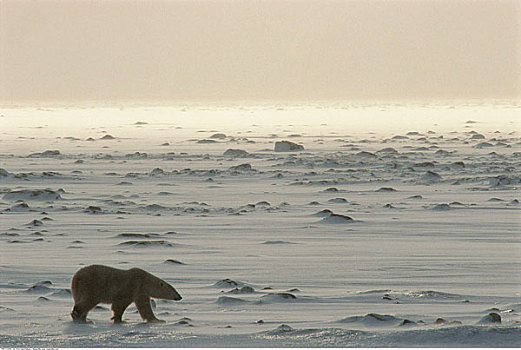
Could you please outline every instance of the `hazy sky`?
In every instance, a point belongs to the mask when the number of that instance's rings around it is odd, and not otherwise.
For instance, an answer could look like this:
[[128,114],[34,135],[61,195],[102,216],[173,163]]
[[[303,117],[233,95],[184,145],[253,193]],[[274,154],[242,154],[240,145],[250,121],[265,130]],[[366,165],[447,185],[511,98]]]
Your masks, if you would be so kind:
[[128,100],[142,101],[197,100],[343,100],[508,98],[521,97],[521,1],[335,1],[327,0],[305,1],[73,1],[38,1],[0,0],[1,67],[0,72],[0,91],[3,102],[34,101]]

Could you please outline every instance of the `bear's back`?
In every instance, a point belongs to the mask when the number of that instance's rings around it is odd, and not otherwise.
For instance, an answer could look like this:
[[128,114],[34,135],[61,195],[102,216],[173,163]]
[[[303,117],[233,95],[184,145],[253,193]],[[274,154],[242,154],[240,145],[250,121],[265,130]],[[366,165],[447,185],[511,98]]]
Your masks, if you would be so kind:
[[129,270],[123,270],[101,265],[90,265],[77,271],[73,277],[71,287],[74,298],[84,299],[85,298],[92,298],[104,303],[111,303],[114,297],[121,294],[132,293],[136,286],[131,286],[136,282]]

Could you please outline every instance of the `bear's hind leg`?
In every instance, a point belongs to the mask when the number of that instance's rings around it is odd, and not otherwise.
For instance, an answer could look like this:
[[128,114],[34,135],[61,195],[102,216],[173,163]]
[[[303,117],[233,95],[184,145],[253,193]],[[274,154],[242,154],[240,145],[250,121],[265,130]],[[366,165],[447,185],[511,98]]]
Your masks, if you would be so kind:
[[111,309],[113,313],[113,315],[111,319],[116,323],[122,323],[122,316],[124,312],[128,306],[132,301],[114,301],[112,304]]
[[139,313],[144,320],[148,322],[152,322],[165,323],[165,321],[157,319],[154,314],[151,307],[150,301],[150,297],[146,296],[138,296],[134,302]]
[[97,305],[97,303],[91,302],[80,302],[75,304],[71,313],[71,316],[74,322],[83,323],[87,323],[86,317],[89,311]]

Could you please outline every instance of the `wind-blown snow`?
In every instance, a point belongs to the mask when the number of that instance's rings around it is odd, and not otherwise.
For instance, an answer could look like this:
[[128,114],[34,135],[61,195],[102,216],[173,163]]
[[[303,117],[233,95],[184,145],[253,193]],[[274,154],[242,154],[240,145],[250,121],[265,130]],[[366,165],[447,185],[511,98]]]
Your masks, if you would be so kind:
[[[438,346],[511,347],[521,344],[521,250],[520,211],[521,131],[518,106],[416,107],[280,107],[215,108],[55,109],[5,109],[0,112],[0,312],[0,344],[5,347],[235,347],[337,347]],[[88,313],[92,324],[73,324],[69,315],[73,305],[69,281],[76,270],[91,263],[123,268],[140,267],[170,282],[184,298],[179,302],[154,300],[154,313],[167,324],[143,324],[133,304],[124,314],[125,324],[113,326],[108,305],[101,305]],[[304,147],[297,152],[278,152],[274,143],[288,140]]]

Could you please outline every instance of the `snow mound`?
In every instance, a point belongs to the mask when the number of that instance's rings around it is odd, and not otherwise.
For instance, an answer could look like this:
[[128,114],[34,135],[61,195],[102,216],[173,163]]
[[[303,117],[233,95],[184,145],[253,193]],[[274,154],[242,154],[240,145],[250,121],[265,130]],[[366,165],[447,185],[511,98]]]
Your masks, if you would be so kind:
[[223,156],[235,158],[247,157],[250,155],[247,151],[240,149],[227,149],[223,154]]
[[294,330],[291,326],[284,324],[279,325],[276,329],[269,331],[266,332],[266,334],[271,335],[277,335],[293,332]]
[[165,240],[149,241],[137,241],[131,240],[133,241],[126,241],[118,244],[118,245],[123,246],[144,247],[155,247],[159,246],[168,247],[172,247],[175,245]]
[[163,262],[163,263],[173,265],[184,265],[186,264],[178,260],[172,259],[168,259]]
[[432,206],[432,210],[439,211],[446,211],[451,210],[451,208],[449,204],[438,204],[433,207]]
[[334,213],[330,210],[328,209],[324,209],[314,214],[313,215],[313,216],[324,217],[329,217],[329,216]]
[[41,226],[45,224],[42,221],[35,219],[25,225],[28,226]]
[[23,190],[13,191],[6,193],[3,197],[3,199],[13,201],[18,200],[27,201],[25,200],[42,201],[52,201],[61,199],[60,191],[55,191],[48,189],[44,189],[42,190],[39,189],[35,190]]
[[7,209],[6,210],[6,211],[15,212],[26,212],[30,210],[29,205],[25,202],[20,202]]
[[520,184],[521,182],[521,177],[509,177],[505,175],[500,175],[500,176],[489,178],[489,186],[492,187],[497,187],[509,185],[513,185]]
[[96,206],[90,206],[85,209],[85,212],[92,214],[102,213],[102,209],[100,207]]
[[265,295],[261,297],[261,301],[262,303],[266,302],[270,303],[291,302],[296,300],[297,298],[296,296],[290,293],[280,292],[282,293],[272,293]]
[[122,233],[120,234],[119,234],[115,237],[132,238],[150,238],[154,236],[158,236],[158,234],[144,233]]
[[243,163],[245,164],[241,164],[234,166],[230,167],[229,170],[231,171],[244,172],[252,171],[256,170],[252,168],[251,164],[247,163]]
[[396,192],[396,189],[389,187],[382,187],[375,191],[378,192]]
[[248,301],[245,300],[240,298],[224,296],[222,296],[217,299],[217,303],[222,305],[239,304],[247,303]]
[[227,136],[223,133],[216,133],[212,135],[208,138],[213,139],[225,139]]
[[54,158],[60,155],[61,154],[59,150],[45,150],[47,151],[37,153],[33,153],[29,155],[28,154],[28,158]]
[[406,198],[407,199],[423,199],[423,196],[421,195],[415,195],[411,196]]
[[215,283],[214,285],[215,287],[224,288],[235,287],[244,285],[244,283],[239,281],[235,281],[228,278],[226,278]]
[[163,169],[159,168],[154,168],[150,173],[151,176],[156,176],[163,175],[165,173]]
[[477,134],[473,134],[471,138],[473,140],[478,140],[485,139],[485,136],[481,134],[475,133]]
[[155,204],[146,205],[144,208],[145,210],[150,211],[159,211],[168,209],[168,208],[158,204],[153,203]]
[[335,203],[345,203],[349,202],[344,198],[340,197],[336,198],[335,198],[328,200],[328,202]]
[[48,293],[52,291],[52,289],[48,287],[43,283],[38,283],[36,284],[35,284],[26,290],[26,292],[33,293],[37,293],[39,294],[44,293]]
[[295,243],[287,241],[277,240],[269,240],[262,243],[263,244],[269,245],[286,244],[295,244]]
[[436,182],[441,180],[443,178],[437,173],[432,171],[428,171],[422,176],[422,180],[423,180],[427,182]]
[[276,152],[286,152],[299,151],[304,149],[304,146],[288,141],[279,141],[275,143],[274,150]]
[[378,157],[373,153],[365,151],[361,151],[356,154],[356,157],[370,159]]
[[330,224],[341,224],[350,223],[354,221],[351,217],[343,215],[337,214],[332,213],[332,214],[328,216],[323,218],[322,221],[323,222]]
[[501,322],[502,320],[500,315],[497,313],[489,313],[489,314],[480,319],[479,324],[502,323]]
[[487,142],[481,142],[474,146],[474,148],[478,149],[489,148],[494,146],[491,143]]
[[372,327],[385,326],[389,327],[393,326],[397,326],[401,324],[404,320],[391,315],[386,315],[371,313],[364,316],[355,316],[347,317],[338,321],[340,323],[359,324],[359,325]]
[[253,288],[249,286],[244,286],[240,288],[235,288],[227,292],[229,294],[250,294],[255,292],[254,288]]
[[58,290],[53,292],[50,296],[55,297],[63,297],[70,298],[72,294],[70,289],[60,289]]
[[416,291],[408,292],[406,295],[411,297],[425,299],[462,299],[465,297],[461,295],[443,292],[428,290],[426,291]]
[[218,142],[212,139],[202,139],[200,140],[195,141],[199,144],[213,144]]
[[329,188],[328,188],[322,191],[323,192],[338,192],[339,190],[335,187],[331,187]]
[[0,168],[0,177],[4,177],[13,176],[13,174],[9,172],[5,169],[4,168]]
[[377,151],[377,153],[382,153],[397,154],[398,152],[397,150],[391,147],[387,147],[389,148],[384,148]]

